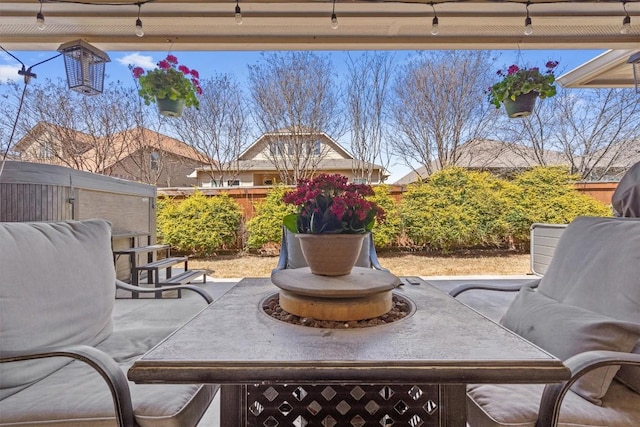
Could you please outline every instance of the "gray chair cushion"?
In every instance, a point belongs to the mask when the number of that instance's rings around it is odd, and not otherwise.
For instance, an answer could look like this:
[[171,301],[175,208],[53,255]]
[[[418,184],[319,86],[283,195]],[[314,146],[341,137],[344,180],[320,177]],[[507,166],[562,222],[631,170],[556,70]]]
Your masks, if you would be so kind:
[[[617,374],[616,378],[634,390],[638,393],[640,393],[640,367],[626,365],[621,367]],[[640,354],[640,341],[638,341],[632,352],[636,354]]]
[[[7,426],[88,427],[114,427],[116,423],[113,402],[107,385],[96,371],[79,361],[74,361],[30,387],[1,401],[0,406],[1,421],[3,426]],[[181,427],[196,424],[210,403],[218,387],[211,385],[169,385],[159,384],[141,385],[130,383],[130,387],[136,422],[141,427]],[[130,364],[122,364],[122,368],[126,371],[130,368]]]
[[[579,217],[568,225],[554,252],[563,256],[554,256],[545,275],[540,282],[539,292],[556,300],[621,320],[640,323],[640,218],[619,218]],[[619,370],[618,377],[631,387],[640,392],[640,367],[627,366]]]
[[559,241],[548,269],[539,284],[539,292],[558,301],[621,320],[640,323],[640,219],[630,218],[578,217],[568,225]]
[[[112,427],[116,424],[111,396],[105,382],[96,371],[81,362],[73,361],[49,376],[0,402],[0,425],[38,426],[71,426],[75,427],[106,426]],[[218,389],[218,385],[139,385],[129,381],[136,422],[140,427],[180,427],[188,425],[196,425],[199,419],[206,410]],[[124,329],[116,331],[96,347],[114,358],[126,372],[135,360],[172,332],[174,328],[149,328]]]
[[611,200],[614,211],[616,216],[625,217],[640,217],[640,162],[637,162],[627,171],[618,184]]
[[[484,384],[482,385],[470,385],[467,390],[468,397],[467,402],[469,420],[473,420],[472,427],[535,427],[541,397],[544,385],[526,385],[514,384],[502,385]],[[613,381],[606,396],[602,400],[602,406],[594,405],[576,394],[569,392],[565,398],[561,407],[559,427],[634,427],[640,425],[640,395],[633,392],[617,381]]]
[[[586,310],[566,304],[560,303],[537,292],[533,289],[525,287],[517,295],[501,322],[506,327],[561,359],[565,360],[574,355],[588,350],[605,350],[630,352],[640,336],[640,324],[621,321]],[[581,377],[571,388],[574,392],[596,404],[600,403],[619,368],[615,365],[597,369]]]
[[[109,223],[103,220],[88,220],[52,223],[0,223],[0,267],[2,283],[0,287],[0,341],[4,350],[17,351],[27,351],[43,347],[79,344],[94,345],[104,340],[113,330],[111,317],[114,301],[115,274],[111,246],[111,228]],[[70,359],[54,358],[0,365],[0,398],[10,395],[53,372],[68,363]]]

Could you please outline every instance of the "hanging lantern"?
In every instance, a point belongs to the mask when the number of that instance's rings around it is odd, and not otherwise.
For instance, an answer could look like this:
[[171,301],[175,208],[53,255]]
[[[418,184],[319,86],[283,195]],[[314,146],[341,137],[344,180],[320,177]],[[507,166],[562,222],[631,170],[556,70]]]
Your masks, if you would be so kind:
[[92,95],[101,94],[103,91],[105,68],[105,63],[110,61],[109,56],[104,52],[100,50],[83,40],[78,40],[65,43],[59,46],[58,51],[64,55],[64,60],[67,79],[69,89],[79,92],[85,95]]
[[630,56],[628,63],[632,64],[634,79],[634,84],[636,93],[640,93],[640,51]]

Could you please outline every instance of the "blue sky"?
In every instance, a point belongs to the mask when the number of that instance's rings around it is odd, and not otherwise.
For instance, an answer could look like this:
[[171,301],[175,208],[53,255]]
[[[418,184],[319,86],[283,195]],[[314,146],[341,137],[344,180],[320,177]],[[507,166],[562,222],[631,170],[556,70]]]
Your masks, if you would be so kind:
[[[261,52],[179,52],[173,52],[181,63],[198,70],[202,78],[210,77],[216,73],[230,73],[235,75],[241,83],[248,75],[247,66],[260,60]],[[525,50],[519,51],[506,50],[495,52],[499,55],[496,65],[496,70],[513,63],[543,66],[546,61],[551,59],[560,61],[560,72],[568,71],[596,56],[603,51],[599,50]],[[164,58],[168,52],[127,52],[117,51],[108,53],[111,59],[106,68],[106,73],[109,80],[119,80],[125,83],[129,82],[133,83],[128,67],[129,64],[138,65],[148,68],[154,67],[156,62]],[[62,57],[37,66],[33,70],[38,76],[38,82],[48,78],[64,77],[64,67]],[[16,74],[21,65],[4,52],[0,51],[0,82],[9,79],[19,80],[21,77]],[[28,67],[33,64],[54,56],[57,52],[29,51],[11,52]],[[339,74],[345,69],[344,62],[347,55],[346,51],[328,51]],[[395,60],[400,63],[415,53],[415,51],[395,51]],[[360,52],[352,52],[356,55]]]
[[[248,78],[248,65],[257,63],[261,57],[261,52],[193,52],[177,51],[172,53],[176,55],[180,63],[199,71],[201,79],[211,77],[217,73],[230,73],[242,84]],[[495,70],[503,69],[514,63],[521,65],[538,66],[543,67],[547,60],[556,60],[560,62],[557,75],[571,70],[602,53],[602,50],[504,50],[495,52],[497,57]],[[119,81],[126,85],[135,84],[128,68],[129,64],[146,68],[153,68],[157,62],[165,57],[168,52],[124,51],[107,52],[112,60],[106,66],[106,83]],[[56,79],[65,77],[63,59],[60,57],[35,67],[31,70],[37,74],[36,82],[42,82],[47,78]],[[17,74],[20,64],[0,49],[0,81],[4,82],[8,79],[18,81],[23,78]],[[28,67],[53,56],[58,52],[26,51],[11,52]],[[347,51],[328,51],[338,75],[346,75],[346,65]],[[390,164],[391,175],[389,182],[393,182],[405,175],[410,170],[405,164]],[[417,51],[394,51],[394,60],[399,64],[411,57]],[[355,55],[361,52],[351,52]]]

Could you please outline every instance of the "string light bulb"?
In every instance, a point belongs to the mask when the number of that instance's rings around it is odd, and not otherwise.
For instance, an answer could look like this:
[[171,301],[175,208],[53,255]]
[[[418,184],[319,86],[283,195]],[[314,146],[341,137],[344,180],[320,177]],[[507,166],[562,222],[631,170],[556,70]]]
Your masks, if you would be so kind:
[[139,10],[138,9],[138,14],[135,25],[135,33],[137,37],[143,37],[144,33],[141,19],[140,18],[141,7],[141,3],[137,3]]
[[624,35],[628,34],[631,30],[631,24],[630,26],[631,19],[629,14],[627,10],[626,9],[626,1],[623,1],[623,8],[625,12],[625,17],[623,18],[623,22],[622,27],[620,31],[620,33]]
[[36,25],[39,30],[44,30],[46,26],[45,20],[44,16],[42,12],[42,0],[40,0],[40,9],[36,16]]
[[431,5],[433,10],[434,16],[432,20],[431,34],[435,36],[439,34],[439,19],[438,19],[434,4],[430,2],[430,6]]
[[533,33],[532,20],[529,14],[529,8],[530,2],[527,2],[526,7],[526,14],[525,23],[524,34],[528,36],[532,35]]
[[336,13],[335,12],[335,0],[333,0],[333,6],[331,18],[331,28],[335,30],[338,29],[339,25],[339,24]]
[[235,21],[237,25],[242,25],[243,23],[243,19],[240,6],[239,7],[239,2],[238,0],[236,1],[235,14]]

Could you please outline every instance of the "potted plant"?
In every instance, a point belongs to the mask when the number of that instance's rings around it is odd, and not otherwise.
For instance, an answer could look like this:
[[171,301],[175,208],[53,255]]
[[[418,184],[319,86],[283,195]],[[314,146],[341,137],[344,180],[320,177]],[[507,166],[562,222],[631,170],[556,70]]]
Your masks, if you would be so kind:
[[542,99],[555,96],[556,94],[555,77],[553,72],[559,63],[556,61],[547,61],[545,72],[541,72],[539,68],[519,68],[516,64],[512,65],[506,70],[500,70],[496,73],[503,79],[488,89],[489,95],[489,102],[499,108],[502,102],[510,118],[528,116],[535,106],[535,102],[538,97]]
[[178,65],[178,60],[176,56],[169,54],[166,58],[157,63],[157,68],[147,72],[141,67],[132,68],[133,75],[139,83],[139,94],[144,100],[146,105],[157,102],[160,114],[171,117],[180,117],[185,106],[199,108],[198,95],[203,94],[199,81],[199,73],[194,69],[190,69],[183,65]]
[[385,211],[374,202],[365,198],[374,194],[370,185],[348,183],[348,177],[338,174],[321,174],[312,179],[303,179],[298,182],[296,189],[283,195],[283,202],[297,207],[297,213],[284,216],[284,225],[300,239],[301,250],[313,274],[334,275],[349,274],[359,255],[364,237],[373,228],[376,219],[383,220]]

